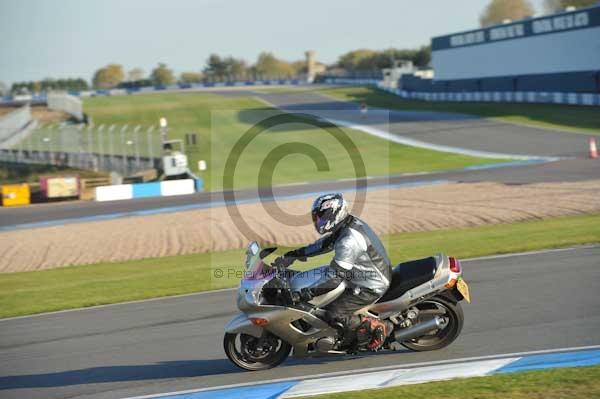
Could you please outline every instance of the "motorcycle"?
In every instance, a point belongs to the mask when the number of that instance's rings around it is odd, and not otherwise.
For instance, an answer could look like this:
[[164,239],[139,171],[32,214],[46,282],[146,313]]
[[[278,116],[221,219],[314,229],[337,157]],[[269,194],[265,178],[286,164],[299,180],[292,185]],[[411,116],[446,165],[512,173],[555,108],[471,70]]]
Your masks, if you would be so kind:
[[[277,248],[262,249],[257,242],[251,242],[246,249],[245,271],[238,290],[237,305],[241,312],[225,326],[224,349],[229,359],[240,368],[251,371],[263,370],[275,367],[285,361],[292,350],[295,357],[317,356],[327,354],[345,355],[367,350],[343,342],[344,330],[327,322],[325,307],[349,288],[344,281],[326,293],[304,300],[297,294],[331,277],[330,266],[322,266],[306,271],[286,269],[274,263],[268,264],[263,260]],[[413,351],[427,351],[441,349],[451,344],[459,335],[463,327],[464,317],[460,302],[464,299],[470,302],[469,288],[462,276],[462,268],[459,260],[441,253],[428,258],[402,263],[394,268],[389,289],[378,301],[358,311],[357,314],[391,321],[395,327],[383,346],[383,350],[396,349],[399,344]]]

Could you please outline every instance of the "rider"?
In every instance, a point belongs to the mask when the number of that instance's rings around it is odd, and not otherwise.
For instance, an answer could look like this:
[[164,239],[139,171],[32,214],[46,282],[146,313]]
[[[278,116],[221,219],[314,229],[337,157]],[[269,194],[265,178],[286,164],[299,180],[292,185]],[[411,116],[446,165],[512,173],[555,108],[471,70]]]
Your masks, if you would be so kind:
[[359,346],[366,344],[369,349],[376,350],[380,348],[391,331],[393,326],[390,322],[384,322],[374,317],[360,317],[354,314],[358,310],[375,302],[385,293],[389,286],[391,278],[391,264],[383,245],[377,236],[366,223],[349,213],[347,204],[342,194],[337,193],[320,196],[314,201],[311,212],[314,225],[318,233],[324,236],[312,244],[286,253],[275,261],[286,267],[296,260],[306,260],[306,258],[334,251],[334,255],[329,268],[334,271],[334,278],[326,281],[320,285],[302,293],[303,299],[309,299],[314,295],[320,295],[335,288],[343,280],[347,281],[348,287],[342,295],[326,307],[332,325],[342,324],[345,332],[344,343],[351,343],[356,336]]

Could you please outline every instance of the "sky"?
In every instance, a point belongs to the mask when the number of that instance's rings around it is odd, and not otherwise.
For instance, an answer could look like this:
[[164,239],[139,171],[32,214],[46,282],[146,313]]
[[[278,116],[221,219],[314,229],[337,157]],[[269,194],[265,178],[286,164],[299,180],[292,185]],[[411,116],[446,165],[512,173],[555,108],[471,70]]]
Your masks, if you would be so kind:
[[[127,71],[140,66],[147,74],[159,62],[164,62],[177,73],[201,70],[210,53],[240,57],[252,64],[261,51],[271,51],[278,57],[292,61],[304,58],[304,52],[309,49],[315,50],[319,61],[333,64],[342,53],[355,49],[415,48],[429,43],[431,37],[476,28],[479,16],[489,0],[372,0],[368,1],[350,0],[257,0],[253,1],[231,0],[0,0],[0,80],[8,84],[18,81],[52,78],[80,77],[90,80],[95,70],[109,63],[122,64]],[[542,11],[543,0],[531,0],[537,12]]]

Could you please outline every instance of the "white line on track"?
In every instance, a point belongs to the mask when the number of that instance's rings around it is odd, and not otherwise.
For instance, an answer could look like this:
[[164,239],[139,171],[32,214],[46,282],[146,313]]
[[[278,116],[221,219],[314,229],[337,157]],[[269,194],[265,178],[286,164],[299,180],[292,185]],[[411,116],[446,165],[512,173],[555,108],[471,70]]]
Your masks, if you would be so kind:
[[317,378],[340,376],[360,373],[364,373],[398,369],[403,369],[420,367],[456,363],[464,363],[483,360],[498,359],[514,357],[565,352],[600,349],[600,345],[594,345],[590,346],[573,347],[549,349],[533,351],[490,355],[452,359],[405,364],[401,364],[379,367],[355,369],[337,372],[324,373],[277,379],[258,381],[248,383],[244,383],[210,387],[193,390],[178,391],[165,393],[130,397],[124,399],[148,399],[208,391],[264,384],[292,381],[299,381]]
[[[211,294],[237,290],[237,287],[228,288],[177,295],[137,300],[110,304],[99,305],[88,307],[64,310],[42,313],[31,315],[19,316],[0,319],[0,322],[46,316],[97,309],[108,307],[125,305],[165,300],[175,299],[194,296]],[[461,263],[481,260],[486,260],[543,254],[547,253],[562,252],[585,249],[600,248],[600,245],[585,245],[565,248],[561,248],[512,253],[486,256],[470,258],[460,259]]]
[[524,160],[533,160],[556,161],[563,158],[557,157],[551,157],[513,154],[499,153],[477,150],[473,150],[464,148],[430,143],[394,134],[374,127],[352,122],[342,120],[332,119],[321,117],[323,119],[327,120],[333,124],[360,131],[376,137],[400,144],[437,151],[452,153],[476,157],[485,158]]

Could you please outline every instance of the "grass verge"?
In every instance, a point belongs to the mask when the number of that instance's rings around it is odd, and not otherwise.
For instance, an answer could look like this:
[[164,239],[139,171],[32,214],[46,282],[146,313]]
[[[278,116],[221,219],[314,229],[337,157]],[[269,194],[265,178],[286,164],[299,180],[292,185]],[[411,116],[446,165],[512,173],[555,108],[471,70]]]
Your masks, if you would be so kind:
[[[41,271],[0,274],[0,317],[17,316],[59,310],[181,294],[232,287],[239,282],[243,257],[243,250],[198,254],[83,266],[75,266]],[[554,248],[600,242],[600,214],[586,215],[462,229],[452,229],[423,232],[396,234],[383,237],[393,263],[427,256],[441,251],[462,258],[549,248]],[[328,256],[324,255],[301,265],[308,267],[328,262]]]
[[396,387],[383,389],[322,395],[310,397],[317,399],[370,399],[374,397],[381,399],[401,398],[406,399],[419,399],[427,397],[434,397],[440,399],[462,399],[467,398],[490,399],[504,398],[523,399],[552,399],[567,398],[571,399],[600,397],[600,366],[565,368],[517,373],[501,374],[492,376],[462,379]]
[[381,91],[371,87],[344,87],[319,90],[319,92],[342,100],[356,102],[364,102],[371,106],[388,109],[405,110],[416,110],[446,112],[452,112],[475,115],[492,118],[507,122],[588,134],[600,135],[600,113],[597,107],[552,104],[480,103],[432,102],[426,101],[406,100],[392,94]]

